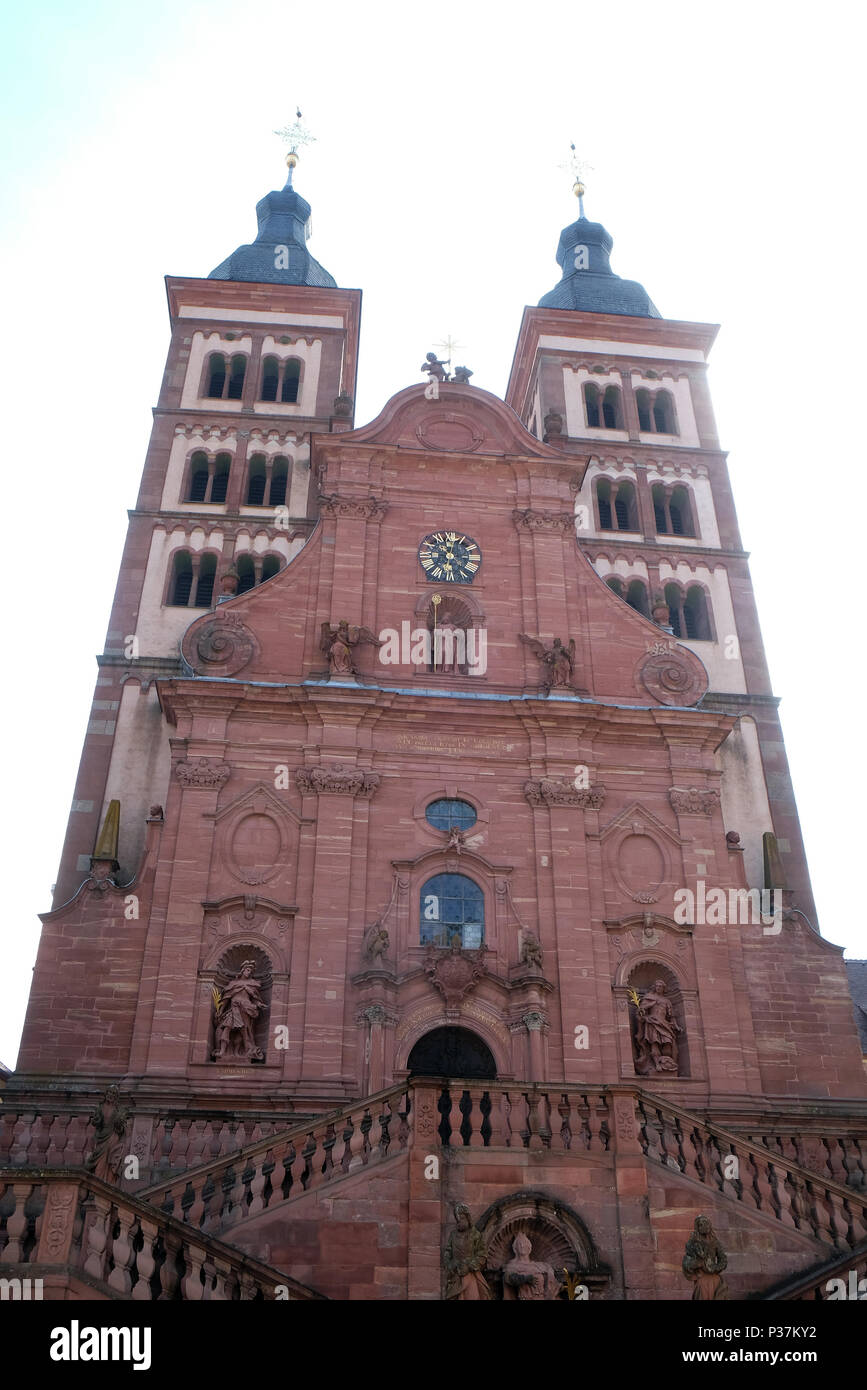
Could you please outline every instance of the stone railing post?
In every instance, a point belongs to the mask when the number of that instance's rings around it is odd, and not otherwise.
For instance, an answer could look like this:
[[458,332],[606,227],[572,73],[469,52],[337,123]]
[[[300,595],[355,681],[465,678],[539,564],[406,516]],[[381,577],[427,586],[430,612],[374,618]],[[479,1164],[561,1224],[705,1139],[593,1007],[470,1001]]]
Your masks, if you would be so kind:
[[[412,1091],[411,1130],[409,1149],[408,1258],[408,1286],[407,1295],[409,1300],[438,1300],[441,1295],[441,1243],[443,1171],[443,1155],[438,1136],[437,1087],[416,1084]],[[435,1168],[439,1170],[436,1176],[431,1175]],[[429,1162],[430,1158],[436,1159],[436,1165]]]
[[621,1229],[625,1294],[626,1299],[651,1299],[656,1296],[654,1266],[655,1254],[649,1212],[646,1158],[641,1147],[636,1109],[638,1097],[634,1092],[616,1092],[611,1098],[611,1124],[619,1225]]

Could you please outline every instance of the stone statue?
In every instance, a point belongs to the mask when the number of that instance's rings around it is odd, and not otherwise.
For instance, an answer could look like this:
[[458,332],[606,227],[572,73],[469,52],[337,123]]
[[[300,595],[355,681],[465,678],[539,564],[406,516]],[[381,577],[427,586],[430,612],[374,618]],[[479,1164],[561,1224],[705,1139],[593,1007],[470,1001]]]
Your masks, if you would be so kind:
[[543,963],[541,944],[536,934],[530,930],[524,930],[520,957],[522,962],[528,966],[541,968]]
[[636,1033],[637,1056],[636,1061],[636,1071],[642,1075],[652,1072],[678,1072],[677,1035],[682,1031],[675,1019],[671,1003],[666,994],[665,982],[659,979],[638,1001],[634,1000],[637,1014]]
[[692,1301],[723,1301],[728,1299],[729,1291],[722,1274],[727,1265],[727,1257],[708,1217],[701,1215],[695,1219],[693,1233],[687,1241],[682,1266],[684,1276],[693,1282]]
[[121,1105],[118,1087],[112,1084],[105,1092],[102,1099],[89,1118],[96,1131],[91,1149],[85,1157],[85,1168],[98,1178],[111,1183],[117,1183],[127,1147],[125,1137],[129,1116],[129,1110]]
[[434,630],[434,656],[435,666],[440,673],[460,674],[457,657],[458,653],[458,644],[454,635],[449,639],[436,637],[438,632],[449,632],[454,634],[457,629],[453,620],[446,614]]
[[433,376],[436,380],[441,382],[448,381],[448,374],[444,371],[445,362],[437,359],[434,352],[428,352],[425,357],[425,361],[421,366],[419,370]]
[[446,1300],[461,1301],[475,1301],[491,1299],[491,1290],[482,1272],[486,1257],[485,1243],[481,1234],[472,1224],[469,1208],[464,1204],[457,1204],[454,1208],[455,1228],[450,1234],[444,1253],[443,1262],[446,1275]]
[[456,366],[453,375],[453,382],[456,384],[470,384],[470,378],[473,374],[472,370],[464,366]]
[[546,695],[554,687],[567,687],[571,685],[574,672],[575,643],[574,639],[570,639],[568,647],[564,646],[560,638],[554,638],[551,647],[546,647],[542,641],[520,633],[519,638],[524,644],[530,647],[534,654],[544,667],[541,684]]
[[239,972],[224,988],[215,1000],[215,1038],[216,1046],[213,1054],[214,1060],[223,1060],[231,1044],[231,1059],[249,1061],[264,1060],[264,1052],[256,1045],[253,1033],[253,1025],[266,1006],[261,997],[260,984],[252,977],[256,961],[246,960],[242,964]]
[[378,648],[382,644],[368,628],[355,625],[350,626],[347,620],[341,620],[336,624],[325,622],[321,624],[320,648],[328,657],[331,675],[356,676],[357,670],[354,659],[354,648],[363,643],[368,643]]
[[531,1260],[532,1246],[529,1237],[520,1232],[512,1242],[513,1258],[502,1268],[504,1300],[525,1300],[544,1301],[556,1298],[561,1286],[551,1266]]
[[379,960],[387,953],[390,942],[389,933],[380,922],[376,922],[370,928],[367,934],[365,944],[365,953],[373,960]]
[[450,828],[448,841],[446,846],[447,850],[451,850],[460,855],[466,847],[466,836],[463,830],[456,826]]

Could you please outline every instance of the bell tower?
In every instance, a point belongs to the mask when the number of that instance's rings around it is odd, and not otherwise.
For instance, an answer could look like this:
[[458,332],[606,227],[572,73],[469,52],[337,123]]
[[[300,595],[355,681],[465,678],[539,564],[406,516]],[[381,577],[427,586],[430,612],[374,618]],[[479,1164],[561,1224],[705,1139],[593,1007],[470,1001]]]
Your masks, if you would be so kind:
[[314,491],[310,485],[310,436],[353,428],[361,291],[342,289],[310,253],[311,207],[293,186],[297,140],[287,158],[288,178],[283,189],[266,194],[257,205],[258,232],[253,242],[239,247],[205,278],[166,277],[171,333],[167,359],[137,501],[132,512],[87,731],[54,897],[55,906],[69,899],[89,873],[96,836],[111,800],[124,798],[118,848],[121,876],[131,877],[143,851],[148,808],[165,804],[171,755],[160,712],[155,680],[182,670],[179,642],[190,623],[215,602],[268,582],[301,550],[316,522]]

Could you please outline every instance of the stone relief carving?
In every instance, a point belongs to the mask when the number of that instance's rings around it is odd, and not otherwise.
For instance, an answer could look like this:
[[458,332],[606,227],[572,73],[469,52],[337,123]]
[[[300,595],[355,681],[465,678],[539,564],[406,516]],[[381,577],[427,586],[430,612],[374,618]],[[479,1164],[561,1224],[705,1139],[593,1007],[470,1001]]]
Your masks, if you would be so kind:
[[536,933],[529,929],[524,930],[520,956],[521,962],[530,967],[541,969],[543,964],[542,948]]
[[553,688],[566,688],[571,686],[574,672],[575,640],[570,638],[567,648],[559,637],[554,638],[551,647],[547,646],[540,640],[519,632],[519,640],[526,645],[543,665],[540,687],[546,695]]
[[336,624],[324,621],[321,626],[320,649],[327,656],[331,675],[353,677],[359,674],[355,659],[355,647],[366,644],[374,646],[378,649],[382,644],[370,630],[362,626],[350,625],[347,620],[342,619]]
[[707,675],[698,659],[685,649],[681,648],[658,650],[659,644],[654,644],[656,649],[645,655],[639,663],[636,674],[639,682],[650,695],[661,704],[675,706],[690,706],[696,704],[707,691]]
[[524,794],[530,806],[547,805],[566,805],[595,810],[601,809],[604,802],[606,789],[601,786],[580,789],[576,788],[570,781],[548,778],[539,780],[529,780],[524,783]]
[[232,774],[229,764],[201,757],[196,760],[187,760],[177,763],[175,770],[179,781],[183,787],[222,787]]
[[319,496],[320,514],[327,517],[346,517],[368,519],[382,519],[388,508],[388,504],[374,497],[360,498],[342,497],[336,494]]
[[532,1242],[528,1236],[522,1233],[516,1236],[512,1243],[513,1256],[503,1267],[502,1271],[504,1300],[524,1300],[543,1301],[555,1299],[560,1289],[560,1284],[550,1264],[532,1260]]
[[376,922],[369,929],[366,935],[364,946],[365,955],[373,961],[381,960],[387,953],[390,942],[389,932],[380,922]]
[[669,789],[669,798],[673,809],[679,814],[699,814],[710,815],[715,808],[720,804],[720,792],[715,789],[700,789],[691,787],[687,789],[674,788]]
[[687,1240],[682,1265],[683,1275],[693,1283],[692,1300],[697,1301],[726,1301],[730,1292],[721,1272],[727,1267],[727,1257],[708,1217],[701,1215],[695,1218],[693,1233]]
[[346,794],[368,798],[374,795],[380,784],[380,778],[378,774],[347,767],[337,763],[332,769],[317,767],[298,769],[295,774],[296,783],[301,793],[334,794]]
[[474,950],[463,950],[457,936],[448,951],[432,946],[428,948],[424,965],[425,973],[444,998],[447,1014],[457,1012],[465,995],[471,991],[485,970],[484,959],[486,952],[484,947]]
[[573,532],[575,525],[575,517],[573,513],[556,513],[549,511],[537,511],[529,509],[515,509],[512,514],[515,524],[519,530],[523,528],[535,531],[553,531],[558,530],[565,533]]
[[238,613],[230,612],[219,612],[212,620],[193,630],[189,639],[185,638],[182,645],[183,653],[190,666],[199,674],[212,675],[234,675],[248,665],[258,652],[258,644],[254,634]]
[[488,1301],[491,1297],[491,1290],[482,1272],[486,1257],[485,1239],[472,1223],[469,1208],[464,1204],[457,1204],[454,1208],[455,1227],[448,1239],[443,1257],[443,1264],[446,1276],[446,1301]]

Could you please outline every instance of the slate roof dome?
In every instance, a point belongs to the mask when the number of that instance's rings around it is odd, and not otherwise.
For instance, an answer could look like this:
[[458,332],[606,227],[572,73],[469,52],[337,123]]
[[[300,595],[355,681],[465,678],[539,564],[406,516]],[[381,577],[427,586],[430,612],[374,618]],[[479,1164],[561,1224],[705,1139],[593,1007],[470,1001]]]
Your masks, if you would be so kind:
[[290,176],[282,190],[269,192],[257,204],[258,233],[254,243],[240,246],[208,275],[211,279],[336,288],[336,280],[307,252],[311,207],[292,185]]
[[[622,279],[611,271],[609,260],[613,239],[601,224],[590,221],[583,215],[561,233],[556,259],[563,272],[560,282],[539,301],[539,307],[636,316],[662,317],[641,284]],[[583,266],[575,262],[587,262]]]

